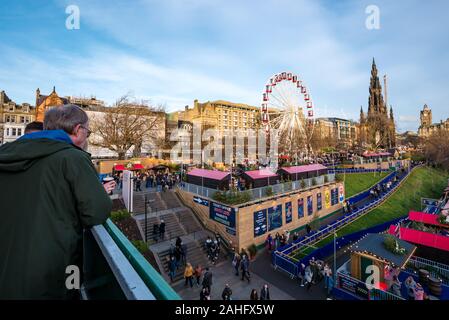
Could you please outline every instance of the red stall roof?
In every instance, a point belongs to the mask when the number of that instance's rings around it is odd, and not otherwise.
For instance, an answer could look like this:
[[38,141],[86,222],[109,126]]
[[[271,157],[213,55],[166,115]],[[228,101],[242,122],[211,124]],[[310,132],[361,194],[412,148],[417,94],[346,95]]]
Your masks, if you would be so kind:
[[439,215],[435,214],[431,214],[422,212],[410,211],[409,214],[409,220],[419,222],[421,222],[425,224],[429,224],[442,227],[449,227],[448,225],[444,225],[439,223],[438,219]]
[[[449,251],[449,237],[430,233],[412,229],[401,227],[400,230],[400,236],[401,240],[405,240],[405,241],[426,246],[435,248],[446,251]],[[395,234],[395,230],[396,226],[392,225],[389,230],[389,234]]]
[[254,180],[261,179],[265,179],[271,177],[277,177],[277,174],[272,172],[272,171],[265,169],[267,170],[256,170],[243,172],[247,175],[252,179]]
[[125,167],[126,166],[118,164],[120,165],[115,165],[114,168],[115,171],[133,170],[139,170],[144,169],[144,166],[141,164],[133,164],[133,167],[130,169],[125,168]]
[[211,170],[195,168],[186,174],[188,174],[188,175],[201,177],[216,180],[222,180],[229,176],[231,174],[228,172],[224,172],[216,170]]
[[309,165],[298,166],[288,167],[284,167],[280,169],[283,170],[290,174],[295,174],[300,173],[311,172],[321,170],[325,170],[329,169],[321,164],[313,164]]
[[125,169],[124,165],[115,165],[114,168],[114,170],[119,171],[124,171]]

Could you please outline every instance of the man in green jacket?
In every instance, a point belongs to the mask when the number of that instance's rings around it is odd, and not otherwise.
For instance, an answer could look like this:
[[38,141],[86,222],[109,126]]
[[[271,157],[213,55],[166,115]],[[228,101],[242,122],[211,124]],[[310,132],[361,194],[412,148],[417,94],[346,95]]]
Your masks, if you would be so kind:
[[83,150],[87,147],[87,139],[90,134],[87,114],[79,107],[72,105],[67,105],[50,109],[46,113],[44,123],[44,131],[27,134],[16,141],[0,146],[0,299],[75,299],[79,297],[79,291],[66,288],[66,280],[75,265],[82,272],[82,233],[84,228],[104,223],[110,214],[112,203],[105,190],[114,186],[103,187],[88,153]]

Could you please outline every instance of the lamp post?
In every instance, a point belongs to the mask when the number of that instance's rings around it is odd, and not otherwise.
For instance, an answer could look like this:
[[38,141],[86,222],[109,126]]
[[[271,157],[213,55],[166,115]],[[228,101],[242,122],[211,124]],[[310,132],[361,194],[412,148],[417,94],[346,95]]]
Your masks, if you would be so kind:
[[148,239],[147,240],[148,226],[147,215],[148,209],[148,205],[152,202],[156,200],[151,200],[151,201],[147,199],[147,195],[145,192],[144,197],[144,210],[145,228],[145,243],[147,243]]
[[148,228],[147,223],[148,225],[147,216],[147,195],[145,192],[144,197],[144,206],[145,222],[145,243],[147,243],[147,236]]
[[336,277],[336,242],[337,234],[334,230],[334,269],[333,267],[334,271],[334,284],[335,286],[335,282],[337,278]]

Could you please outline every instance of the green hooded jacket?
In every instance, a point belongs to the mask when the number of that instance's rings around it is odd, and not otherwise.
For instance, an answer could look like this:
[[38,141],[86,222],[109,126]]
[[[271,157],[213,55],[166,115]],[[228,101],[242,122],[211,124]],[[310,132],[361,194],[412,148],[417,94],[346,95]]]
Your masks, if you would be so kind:
[[16,141],[0,146],[0,299],[70,299],[79,294],[74,290],[68,290],[65,285],[66,279],[70,274],[66,274],[66,268],[70,265],[77,265],[82,274],[82,233],[84,228],[104,223],[110,214],[112,203],[101,183],[88,153],[71,144],[69,136],[61,130],[52,130],[27,135]]

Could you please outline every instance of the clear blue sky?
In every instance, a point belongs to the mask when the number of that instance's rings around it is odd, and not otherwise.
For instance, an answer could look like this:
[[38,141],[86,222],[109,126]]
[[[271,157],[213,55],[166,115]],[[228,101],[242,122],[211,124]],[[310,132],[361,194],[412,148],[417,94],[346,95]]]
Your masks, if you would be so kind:
[[[380,74],[387,74],[389,79],[389,103],[393,105],[399,130],[417,130],[419,111],[426,102],[432,109],[435,122],[449,117],[449,18],[449,1],[441,0],[364,1],[270,0],[147,0],[125,1],[77,0],[63,1],[1,0],[0,5],[0,88],[18,103],[27,102],[34,104],[35,89],[39,87],[43,93],[50,93],[54,84],[60,95],[93,95],[110,103],[120,96],[130,92],[138,98],[148,99],[157,104],[165,104],[168,111],[180,109],[197,99],[201,101],[223,99],[237,102],[259,105],[264,85],[273,74],[286,70],[299,74],[309,88],[319,116],[334,116],[358,119],[360,106],[367,107],[371,60],[375,57]],[[376,4],[380,10],[380,30],[368,30],[365,26],[366,6]],[[80,10],[80,30],[66,30],[66,6],[76,4]]]

